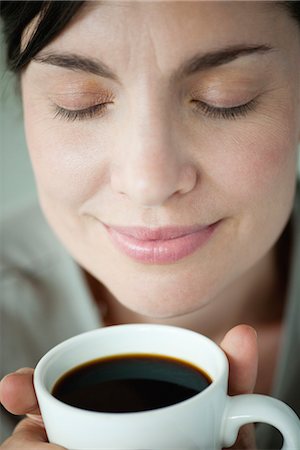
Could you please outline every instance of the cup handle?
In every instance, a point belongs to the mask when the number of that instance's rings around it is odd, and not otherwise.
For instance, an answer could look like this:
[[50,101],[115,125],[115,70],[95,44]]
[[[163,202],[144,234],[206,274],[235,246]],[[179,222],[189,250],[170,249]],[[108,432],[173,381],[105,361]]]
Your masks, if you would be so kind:
[[284,440],[282,450],[300,450],[300,422],[298,416],[291,408],[281,401],[268,396],[255,394],[231,396],[227,396],[227,409],[225,410],[223,428],[223,447],[230,447],[235,443],[240,427],[249,423],[261,422],[269,424],[273,426],[279,430],[283,436]]

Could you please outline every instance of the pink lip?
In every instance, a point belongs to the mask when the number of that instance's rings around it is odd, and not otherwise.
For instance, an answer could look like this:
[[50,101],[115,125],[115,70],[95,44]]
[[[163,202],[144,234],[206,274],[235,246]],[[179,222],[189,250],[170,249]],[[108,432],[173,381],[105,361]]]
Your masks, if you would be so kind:
[[151,264],[162,264],[173,263],[189,255],[194,252],[208,241],[220,222],[219,221],[207,226],[177,227],[168,227],[152,229],[141,227],[125,227],[106,225],[105,226],[112,241],[116,247],[128,256],[140,262]]

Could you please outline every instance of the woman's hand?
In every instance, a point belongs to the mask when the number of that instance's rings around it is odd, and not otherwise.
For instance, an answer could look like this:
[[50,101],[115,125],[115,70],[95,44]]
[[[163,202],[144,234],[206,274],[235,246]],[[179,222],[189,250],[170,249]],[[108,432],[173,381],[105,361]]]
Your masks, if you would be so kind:
[[[258,362],[257,336],[255,330],[251,327],[244,325],[239,325],[229,331],[225,336],[221,343],[221,347],[226,354],[229,361],[229,395],[248,394],[253,392],[256,383]],[[232,449],[241,450],[255,450],[256,448],[254,429],[254,425],[245,425],[240,431],[236,442]]]
[[26,415],[27,417],[21,421],[16,427],[13,433],[1,446],[1,450],[14,450],[18,449],[27,450],[64,450],[63,447],[48,443],[47,436],[40,413],[33,385],[33,374],[34,370],[26,367],[4,377],[0,384],[0,403],[10,412],[17,415]]

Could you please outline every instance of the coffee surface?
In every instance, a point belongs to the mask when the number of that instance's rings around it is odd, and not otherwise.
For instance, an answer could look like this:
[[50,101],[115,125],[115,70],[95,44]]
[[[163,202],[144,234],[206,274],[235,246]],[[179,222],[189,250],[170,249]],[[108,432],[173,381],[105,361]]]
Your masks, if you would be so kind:
[[83,409],[101,412],[111,412],[115,413],[144,411],[156,409],[172,405],[190,398],[202,391],[211,384],[211,379],[204,371],[186,362],[168,357],[152,355],[129,354],[131,355],[121,355],[94,360],[74,368],[62,376],[56,383],[52,392],[53,396],[65,403]]

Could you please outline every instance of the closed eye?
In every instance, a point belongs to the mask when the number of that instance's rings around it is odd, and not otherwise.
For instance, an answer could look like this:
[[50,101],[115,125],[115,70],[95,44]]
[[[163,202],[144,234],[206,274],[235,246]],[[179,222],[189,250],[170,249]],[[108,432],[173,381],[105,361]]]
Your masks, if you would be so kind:
[[[222,119],[233,120],[239,117],[244,117],[251,112],[254,111],[257,105],[257,99],[255,98],[245,104],[235,106],[227,108],[228,107],[216,107],[199,100],[192,100],[191,102],[194,106],[197,113],[203,114],[209,118],[214,119]],[[108,105],[113,102],[106,102],[90,106],[87,108],[76,110],[72,110],[61,107],[57,105],[54,105],[54,118],[59,117],[70,121],[91,119],[91,118],[103,116],[106,110]]]
[[59,117],[70,121],[90,119],[96,116],[101,117],[104,113],[107,107],[111,102],[105,102],[107,103],[102,103],[94,105],[84,109],[76,110],[72,110],[61,107],[57,105],[54,105],[54,118]]
[[229,119],[233,120],[239,117],[245,117],[249,113],[255,110],[257,103],[257,99],[255,98],[245,104],[235,106],[227,108],[228,107],[216,107],[208,104],[202,101],[192,100],[192,102],[195,106],[196,112],[199,112],[210,118],[215,119]]

